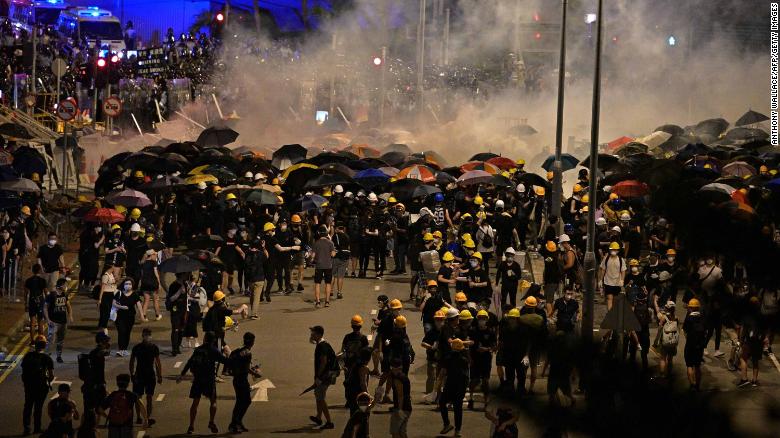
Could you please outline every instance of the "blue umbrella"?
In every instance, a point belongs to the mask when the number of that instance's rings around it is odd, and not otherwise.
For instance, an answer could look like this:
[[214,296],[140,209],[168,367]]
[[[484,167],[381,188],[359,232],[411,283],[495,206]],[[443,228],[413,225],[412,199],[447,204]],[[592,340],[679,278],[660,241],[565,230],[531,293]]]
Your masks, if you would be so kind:
[[369,168],[356,173],[354,179],[359,183],[365,187],[370,188],[374,187],[378,185],[385,184],[390,178],[383,172],[377,169]]
[[290,211],[297,212],[304,212],[320,208],[327,200],[325,197],[315,194],[304,196],[294,201],[290,207]]
[[[565,154],[561,154],[561,164],[563,172],[576,168],[580,160],[568,153],[563,153]],[[555,159],[555,155],[549,155],[542,165],[542,168],[548,171],[552,171]]]
[[767,182],[765,185],[765,187],[770,189],[774,191],[780,191],[780,178],[776,178]]

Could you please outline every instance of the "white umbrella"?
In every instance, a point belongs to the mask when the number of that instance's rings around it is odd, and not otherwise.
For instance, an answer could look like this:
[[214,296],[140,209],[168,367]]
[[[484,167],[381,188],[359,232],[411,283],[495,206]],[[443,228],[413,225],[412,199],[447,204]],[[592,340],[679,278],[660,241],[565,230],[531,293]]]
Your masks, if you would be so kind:
[[653,149],[665,142],[673,135],[663,131],[655,131],[647,136],[635,139],[635,141],[643,144],[647,145],[649,149]]

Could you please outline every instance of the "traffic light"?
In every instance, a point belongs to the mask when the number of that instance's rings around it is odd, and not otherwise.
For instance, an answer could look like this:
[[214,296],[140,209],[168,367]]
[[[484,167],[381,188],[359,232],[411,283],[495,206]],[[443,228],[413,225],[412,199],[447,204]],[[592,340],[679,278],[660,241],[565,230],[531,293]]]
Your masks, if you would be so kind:
[[540,20],[540,16],[538,12],[533,14],[533,21],[535,22],[539,22]]
[[221,38],[225,24],[226,18],[223,12],[219,11],[214,15],[214,17],[211,28],[212,37],[213,36],[217,38]]
[[121,74],[121,60],[117,54],[113,54],[110,59],[110,63],[108,67],[108,83],[112,85],[117,85],[119,82]]
[[105,58],[101,57],[96,60],[95,65],[95,70],[94,81],[95,87],[100,88],[105,87],[108,81],[107,62]]
[[381,56],[377,55],[375,55],[372,59],[372,65],[375,67],[381,67],[383,63],[383,60]]

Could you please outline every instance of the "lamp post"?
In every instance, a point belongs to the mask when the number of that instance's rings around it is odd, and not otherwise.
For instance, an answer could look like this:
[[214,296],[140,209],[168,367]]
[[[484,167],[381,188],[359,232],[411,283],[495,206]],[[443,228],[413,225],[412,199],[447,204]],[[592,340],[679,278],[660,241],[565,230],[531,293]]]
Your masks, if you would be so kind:
[[566,62],[566,32],[567,10],[568,0],[562,0],[562,10],[561,31],[559,61],[558,90],[556,130],[555,159],[553,165],[553,175],[552,214],[559,218],[558,225],[558,232],[560,232],[561,224],[561,206],[563,193],[562,192],[562,166],[561,162],[562,146],[563,115],[564,109],[564,97]]

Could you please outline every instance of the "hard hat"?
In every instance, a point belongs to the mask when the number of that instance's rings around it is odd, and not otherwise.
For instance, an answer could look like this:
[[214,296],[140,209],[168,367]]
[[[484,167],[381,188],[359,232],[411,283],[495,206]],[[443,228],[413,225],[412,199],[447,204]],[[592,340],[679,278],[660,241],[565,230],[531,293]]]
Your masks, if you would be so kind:
[[545,249],[546,248],[548,252],[553,252],[557,251],[557,246],[555,242],[551,241],[547,241],[545,245]]
[[467,297],[465,293],[463,292],[457,292],[455,295],[455,301],[458,302],[465,302],[467,301]]
[[35,182],[39,182],[40,180],[40,174],[36,172],[33,172],[31,175],[31,180]]
[[293,214],[291,217],[291,223],[295,224],[299,224],[302,222],[301,217],[297,214]]
[[631,215],[627,212],[623,212],[622,214],[621,212],[620,219],[622,221],[630,221],[631,219]]
[[622,228],[621,230],[620,226],[614,226],[610,229],[613,231],[615,231],[619,233],[622,232]]
[[538,303],[537,300],[534,296],[529,296],[525,299],[524,304],[527,307],[536,307]]
[[483,220],[487,218],[487,215],[485,211],[479,211],[476,213],[476,217]]
[[272,179],[272,185],[279,185],[279,178],[276,178],[276,177]]
[[441,310],[437,310],[434,315],[434,319],[439,320],[445,319],[446,317],[446,313]]
[[698,308],[700,307],[700,303],[698,299],[694,298],[692,298],[688,303],[688,307],[691,308]]
[[474,199],[474,203],[477,205],[483,205],[484,202],[482,197],[478,195]]
[[205,182],[200,182],[197,184],[197,188],[200,190],[204,190],[208,187],[207,186]]
[[141,230],[141,228],[139,224],[137,223],[133,223],[130,228],[130,231],[133,232],[140,232]]
[[609,245],[609,250],[619,250],[620,248],[620,244],[617,242],[611,242]]
[[438,284],[436,280],[432,280],[432,279],[427,281],[427,287],[438,287]]
[[471,219],[472,217],[473,216],[469,213],[464,213],[461,217],[462,220]]
[[376,202],[378,199],[376,194],[372,192],[368,194],[368,198],[369,202]]
[[84,195],[79,195],[77,199],[78,202],[89,202],[88,198]]
[[349,198],[350,199],[354,197],[353,193],[351,191],[347,191],[344,195],[345,198]]
[[765,165],[761,165],[759,169],[759,170],[760,173],[764,173],[768,172],[768,167]]
[[263,227],[263,232],[274,230],[276,227],[273,223],[269,222],[266,222]]
[[395,310],[400,309],[402,309],[403,306],[400,300],[396,299],[392,299],[389,304],[389,306],[390,308]]
[[214,292],[213,297],[213,301],[216,302],[221,301],[225,298],[225,294],[222,291],[218,290]]
[[703,168],[706,169],[712,169],[712,165],[709,163],[705,163],[707,164],[704,164]]
[[342,185],[336,185],[333,190],[334,193],[343,193],[344,191]]
[[546,177],[548,181],[553,179],[554,175],[554,172],[552,171],[548,171],[546,175]]
[[515,162],[518,166],[522,166],[525,165],[525,160],[521,158],[521,159],[516,160],[516,162]]
[[586,205],[584,206],[580,209],[581,214],[582,213],[586,213],[590,210],[589,209],[588,205]]
[[459,315],[459,320],[465,321],[474,319],[470,311],[465,309],[461,311]]
[[676,251],[675,250],[670,248],[666,251],[666,255],[668,256],[672,255],[676,255]]
[[235,194],[232,193],[228,193],[226,196],[226,200],[233,200],[237,199]]
[[234,325],[234,321],[230,316],[226,316],[225,319],[225,329],[231,329]]
[[475,248],[475,244],[473,240],[470,239],[466,241],[462,245],[466,248],[472,249],[470,248]]
[[141,213],[140,209],[137,208],[133,208],[131,211],[130,216],[132,219],[136,219],[140,218],[141,214]]
[[121,229],[121,228],[118,224],[114,224],[111,228],[111,230],[114,230]]
[[438,192],[434,194],[434,202],[443,202],[444,200],[444,196],[442,193]]
[[244,175],[245,178],[253,178],[253,173],[251,171],[247,171]]
[[477,318],[489,318],[489,314],[486,310],[482,309],[483,310],[479,310],[477,314]]
[[629,266],[639,266],[639,261],[636,259],[630,259],[629,262]]
[[670,300],[665,303],[665,308],[672,309],[670,308],[675,308],[676,306],[675,302]]
[[141,178],[144,177],[144,173],[140,170],[136,170],[134,173],[134,176],[137,177]]
[[526,191],[526,188],[524,184],[521,183],[516,186],[516,191],[520,193],[522,193]]
[[363,320],[361,316],[356,314],[351,319],[351,325],[361,325],[362,327],[363,321]]
[[519,309],[515,308],[513,308],[509,310],[506,315],[507,317],[516,318],[520,316],[520,312]]
[[471,233],[463,233],[461,236],[461,237],[464,242],[469,240],[473,240],[470,234]]
[[218,193],[218,192],[222,191],[222,187],[218,185],[214,185],[213,187],[212,185],[212,190],[214,193]]
[[600,218],[596,218],[595,223],[598,226],[603,226],[607,224],[607,222],[605,218],[603,217],[598,217]]
[[461,351],[465,349],[465,347],[464,343],[461,339],[457,338],[453,338],[455,339],[450,340],[450,345],[453,351]]
[[442,257],[442,260],[446,262],[449,262],[454,260],[454,258],[453,254],[449,251],[446,251]]
[[546,192],[544,187],[539,186],[535,186],[534,190],[537,196],[544,196]]
[[392,196],[388,198],[387,202],[390,203],[397,203],[397,199],[394,197]]
[[579,184],[575,184],[572,189],[573,193],[578,193],[582,191],[583,189],[583,187]]
[[31,214],[31,210],[29,206],[28,206],[25,205],[21,207],[21,213],[30,216]]
[[483,260],[483,257],[481,252],[475,252],[469,257],[473,259]]
[[396,209],[401,210],[405,210],[405,205],[402,203],[397,203],[395,206]]
[[263,173],[259,172],[257,173],[255,173],[254,178],[257,182],[257,180],[266,179],[266,177]]
[[426,241],[433,241],[434,239],[432,234],[430,233],[425,233],[423,236],[423,240]]
[[331,197],[332,195],[332,193],[330,189],[325,189],[322,195],[322,196],[327,197]]
[[499,208],[503,209],[505,205],[503,200],[497,200],[495,203],[495,208]]
[[394,321],[394,326],[398,328],[406,328],[407,324],[406,316],[400,315],[396,317],[395,317],[393,323]]
[[614,200],[619,198],[619,196],[615,193],[610,193],[609,198],[609,200]]
[[586,194],[581,197],[581,202],[584,204],[588,204],[589,202],[589,196],[590,195]]
[[125,214],[127,211],[126,207],[125,207],[122,205],[116,205],[115,208],[115,210],[121,214]]
[[566,234],[562,234],[559,236],[558,243],[570,242],[570,237]]
[[440,240],[443,236],[443,235],[441,231],[437,230],[432,233],[432,234],[434,238],[438,237]]
[[503,252],[506,254],[515,254],[516,252],[513,247],[509,247]]
[[454,319],[459,317],[459,312],[457,309],[453,308],[449,308],[446,313],[446,318],[449,319]]

